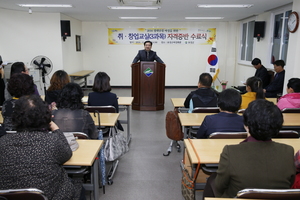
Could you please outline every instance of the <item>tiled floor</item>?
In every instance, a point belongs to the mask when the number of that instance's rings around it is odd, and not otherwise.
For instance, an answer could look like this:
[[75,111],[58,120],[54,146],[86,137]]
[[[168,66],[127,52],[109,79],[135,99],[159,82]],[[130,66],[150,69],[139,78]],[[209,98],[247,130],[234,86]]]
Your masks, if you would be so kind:
[[[135,200],[139,199],[148,200],[183,200],[181,193],[181,177],[180,162],[183,157],[183,152],[178,153],[174,146],[173,151],[169,156],[162,156],[166,152],[170,142],[166,135],[165,128],[165,117],[167,112],[174,109],[173,108],[170,98],[175,97],[186,97],[187,95],[192,89],[179,89],[165,89],[165,109],[162,111],[136,111],[130,109],[131,119],[131,130],[132,138],[129,152],[122,157],[114,177],[112,185],[107,185],[105,194],[104,195],[100,189],[100,199],[111,200]],[[119,96],[131,96],[131,89],[114,89],[111,91],[115,93]],[[202,192],[196,192],[196,199],[202,199]],[[126,114],[121,112],[121,118],[125,118]],[[126,125],[124,125],[124,129],[126,130]]]

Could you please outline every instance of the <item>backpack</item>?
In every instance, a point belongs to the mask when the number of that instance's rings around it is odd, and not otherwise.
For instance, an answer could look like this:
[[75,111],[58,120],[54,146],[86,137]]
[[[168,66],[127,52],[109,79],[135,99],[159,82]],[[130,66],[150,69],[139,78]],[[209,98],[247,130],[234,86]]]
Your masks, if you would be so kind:
[[172,111],[169,111],[166,116],[166,119],[165,124],[167,137],[172,140],[179,141],[183,139],[184,135],[184,134],[182,131],[182,127],[180,123],[180,121],[178,115],[178,111],[176,110]]

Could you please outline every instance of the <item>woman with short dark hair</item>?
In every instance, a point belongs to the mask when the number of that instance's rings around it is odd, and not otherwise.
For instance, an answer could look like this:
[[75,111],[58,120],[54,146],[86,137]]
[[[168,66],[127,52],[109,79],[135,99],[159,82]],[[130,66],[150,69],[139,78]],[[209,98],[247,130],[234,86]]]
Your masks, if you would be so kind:
[[242,116],[238,115],[237,112],[239,110],[241,103],[241,96],[239,92],[233,89],[226,89],[219,94],[218,101],[218,107],[220,108],[220,112],[217,114],[211,115],[207,115],[203,121],[197,133],[197,138],[208,138],[212,133],[217,132],[245,132]]
[[281,97],[278,102],[277,105],[280,110],[284,109],[285,108],[300,108],[300,79],[298,78],[291,78],[288,83],[287,86],[287,94]]
[[10,131],[14,130],[11,117],[14,107],[16,100],[25,95],[29,95],[34,94],[35,90],[34,89],[34,84],[33,79],[30,75],[19,73],[15,73],[10,79],[8,83],[8,92],[12,95],[12,99],[9,99],[4,102],[3,105],[2,109],[3,123],[5,130]]
[[84,96],[83,92],[81,88],[78,84],[74,83],[67,83],[63,88],[60,94],[57,102],[57,106],[58,110],[53,110],[53,120],[60,128],[64,132],[81,132],[85,133],[92,139],[98,139],[98,133],[93,120],[90,115],[88,111],[84,110],[84,106],[82,102],[82,97]]
[[68,176],[62,165],[71,158],[72,152],[68,143],[63,133],[58,129],[57,125],[51,122],[51,113],[47,104],[37,95],[23,96],[15,102],[15,108],[12,117],[13,123],[16,128],[17,132],[4,135],[0,139],[0,189],[38,188],[43,191],[46,197],[51,200],[79,199],[81,194],[84,200],[81,183],[74,184]]
[[[236,196],[237,192],[243,189],[248,188],[279,189],[289,189],[293,184],[296,172],[294,161],[294,151],[293,147],[282,143],[273,142],[271,138],[277,135],[282,127],[283,119],[282,113],[274,103],[263,99],[259,99],[250,103],[244,114],[244,124],[246,129],[250,136],[239,144],[235,145],[225,145],[221,154],[217,172],[208,179],[208,183],[204,191],[204,197],[213,196],[227,198],[232,198]],[[205,192],[209,191],[211,186],[214,194],[209,195]]]
[[[104,72],[98,72],[95,77],[94,81],[93,90],[94,92],[89,93],[88,98],[88,106],[114,106],[116,110],[117,114],[119,112],[119,108],[117,95],[109,91],[111,91],[110,81],[110,77]],[[117,121],[117,125],[118,129],[123,131],[123,128],[119,121]]]

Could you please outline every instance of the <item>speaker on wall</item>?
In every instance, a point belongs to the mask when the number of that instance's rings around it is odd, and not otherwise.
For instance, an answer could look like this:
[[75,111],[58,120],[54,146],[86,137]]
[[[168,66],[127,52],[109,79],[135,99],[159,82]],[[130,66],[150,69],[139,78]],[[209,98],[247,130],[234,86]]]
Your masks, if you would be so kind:
[[265,33],[265,21],[256,21],[254,27],[254,38],[255,36],[258,40],[259,42],[259,38],[263,38]]
[[70,21],[68,20],[61,20],[61,37],[62,35],[64,42],[66,38],[66,37],[70,37],[71,35]]

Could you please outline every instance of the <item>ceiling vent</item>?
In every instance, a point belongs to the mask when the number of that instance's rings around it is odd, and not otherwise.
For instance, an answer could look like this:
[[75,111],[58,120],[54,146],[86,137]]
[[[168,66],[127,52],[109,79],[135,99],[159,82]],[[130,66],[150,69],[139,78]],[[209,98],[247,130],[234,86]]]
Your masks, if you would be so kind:
[[156,6],[161,5],[161,1],[163,0],[118,0],[119,4],[125,6]]

